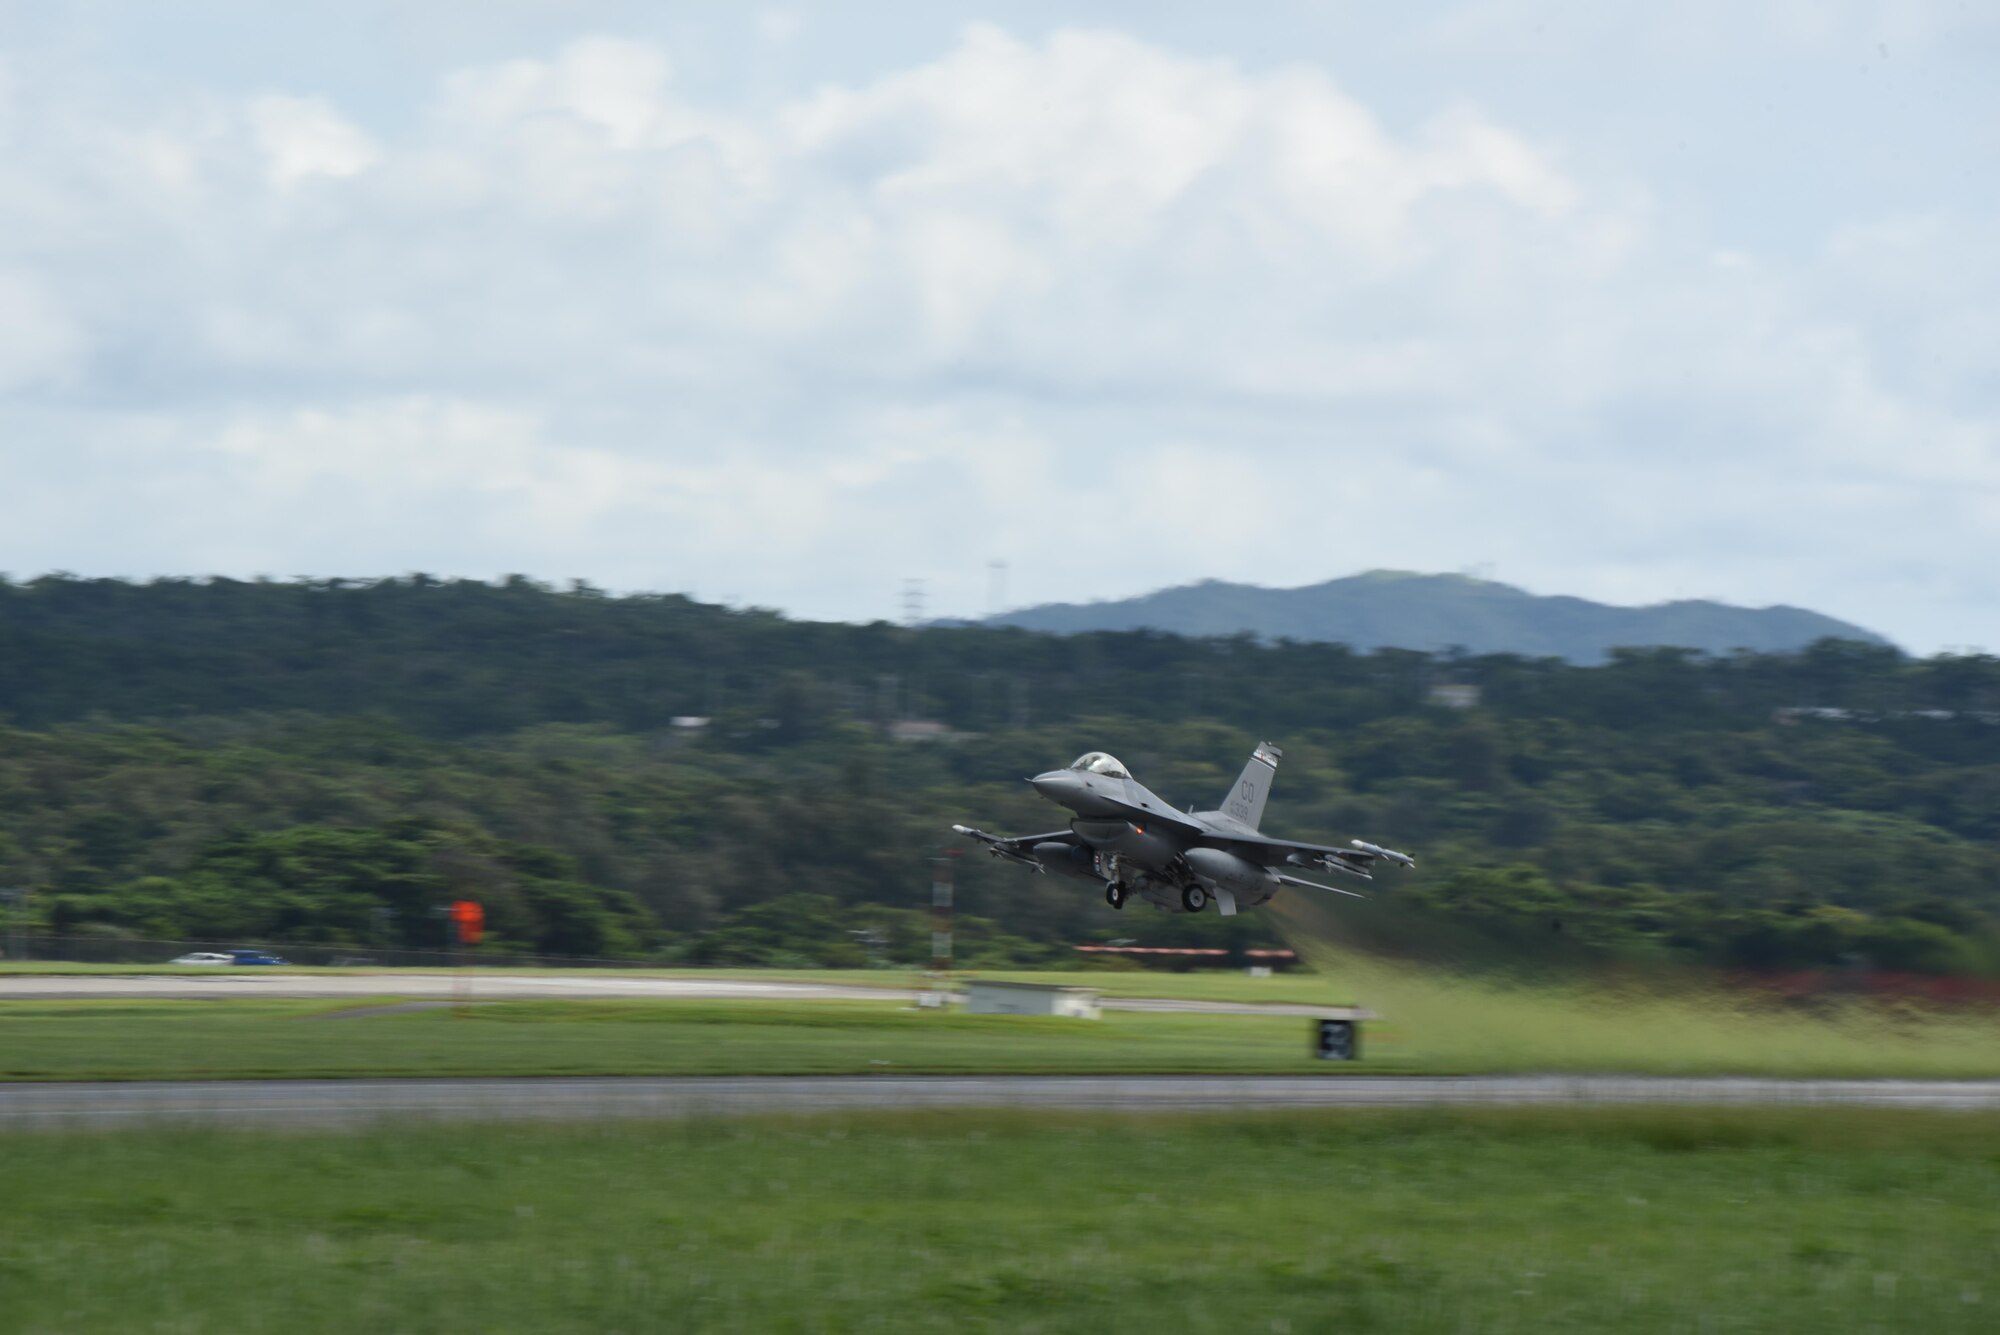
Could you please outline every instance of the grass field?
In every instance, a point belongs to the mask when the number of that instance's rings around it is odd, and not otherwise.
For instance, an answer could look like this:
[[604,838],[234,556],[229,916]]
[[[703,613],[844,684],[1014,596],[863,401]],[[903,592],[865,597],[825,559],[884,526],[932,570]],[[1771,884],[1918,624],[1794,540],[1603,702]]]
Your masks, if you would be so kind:
[[1822,1001],[1806,1007],[1720,989],[1676,994],[1653,985],[1622,989],[1599,981],[1508,983],[1494,979],[1405,970],[1353,961],[1340,974],[1373,1008],[1392,1019],[1384,1028],[1397,1060],[1414,1069],[1488,1071],[1639,1072],[1664,1075],[1722,1074],[1839,1077],[1980,1078],[2000,1076],[2000,1014],[1988,1009],[1938,1010],[1867,999]]
[[241,1000],[223,1001],[0,1002],[0,1079],[215,1078],[393,1075],[798,1074],[896,1072],[1310,1072],[1310,1022],[1299,1017],[1109,1014],[1101,1021],[921,1012],[891,1002],[667,1001],[650,1000],[512,1001],[410,1013],[342,1015],[380,1002]]
[[1987,1116],[1869,1112],[1542,1111],[1131,1119],[948,1114],[573,1127],[391,1128],[358,1134],[191,1132],[9,1135],[0,1218],[0,1327],[18,1332],[619,1331],[1705,1331],[1990,1330],[1996,1325],[2000,1122]]
[[[1603,1072],[1929,1078],[2000,1077],[2000,1016],[1990,1011],[1929,1011],[1857,1000],[1803,1010],[1739,993],[1618,990],[1596,981],[1509,987],[1487,978],[1393,968],[1365,960],[1335,960],[1327,973],[1262,979],[1226,974],[1022,973],[984,975],[1093,986],[1115,995],[1323,1003],[1359,1000],[1385,1017],[1366,1028],[1364,1064],[1334,1068],[1307,1059],[1309,1021],[1299,1017],[1108,1014],[1101,1023],[912,1012],[901,1002],[595,1000],[491,1003],[465,1011],[319,1019],[394,998],[395,975],[382,973],[377,1001],[0,1001],[0,1079],[440,1074],[696,1074],[912,1072]],[[735,974],[911,987],[917,974]]]
[[[1179,975],[1148,975],[1144,990],[1117,990],[1127,975],[1070,975],[1115,995],[1163,995],[1334,1004],[1353,999],[1384,1017],[1368,1027],[1369,1051],[1396,1069],[1472,1073],[1533,1071],[1853,1077],[1960,1078],[2000,1077],[2000,1014],[1988,1009],[1928,1009],[1865,999],[1829,1000],[1806,1007],[1722,988],[1677,993],[1654,985],[1624,989],[1593,980],[1510,983],[1498,978],[1418,970],[1354,958],[1337,962],[1329,972],[1258,981],[1189,975],[1190,984],[1174,991]],[[993,976],[1048,981],[1056,975],[1002,974]],[[1256,988],[1265,983],[1281,984],[1257,995]]]

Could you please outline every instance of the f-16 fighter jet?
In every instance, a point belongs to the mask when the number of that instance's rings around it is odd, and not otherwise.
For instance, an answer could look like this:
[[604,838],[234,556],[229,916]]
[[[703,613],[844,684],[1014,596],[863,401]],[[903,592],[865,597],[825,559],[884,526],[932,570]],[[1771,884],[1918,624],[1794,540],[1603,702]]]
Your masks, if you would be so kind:
[[1283,873],[1281,867],[1329,871],[1369,880],[1378,859],[1414,868],[1411,856],[1356,839],[1348,849],[1271,838],[1257,831],[1281,750],[1268,742],[1260,744],[1219,810],[1180,812],[1136,781],[1119,761],[1105,752],[1088,752],[1064,769],[1052,770],[1028,780],[1039,794],[1075,813],[1067,829],[1007,839],[956,824],[953,831],[984,843],[994,856],[1042,871],[1053,871],[1102,884],[1107,902],[1119,910],[1134,893],[1169,911],[1201,912],[1213,898],[1224,916],[1267,902],[1282,886],[1291,885],[1356,895],[1351,891]]

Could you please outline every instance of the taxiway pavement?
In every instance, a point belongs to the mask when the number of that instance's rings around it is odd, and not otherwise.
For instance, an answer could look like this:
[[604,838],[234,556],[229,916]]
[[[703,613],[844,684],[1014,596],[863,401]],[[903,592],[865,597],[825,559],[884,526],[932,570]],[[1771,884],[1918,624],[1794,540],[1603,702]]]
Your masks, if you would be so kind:
[[[611,972],[600,974],[471,974],[403,972],[372,974],[306,974],[250,968],[221,968],[168,974],[0,975],[0,1000],[297,998],[302,999],[377,998],[479,1000],[635,998],[912,1001],[921,993],[908,989],[726,978],[663,977]],[[1346,1008],[1286,1003],[1245,1003],[1173,999],[1104,997],[1101,1006],[1113,1010],[1373,1018],[1367,1013]]]
[[1857,1106],[2000,1111],[2000,1081],[1700,1079],[1600,1076],[1348,1076],[1304,1077],[1146,1076],[884,1076],[848,1077],[654,1077],[68,1082],[0,1084],[0,1130],[188,1124],[287,1127],[355,1127],[385,1120],[575,1120],[623,1117],[668,1118],[953,1108],[1015,1108],[1133,1114],[1172,1112],[1434,1107],[1588,1105]]

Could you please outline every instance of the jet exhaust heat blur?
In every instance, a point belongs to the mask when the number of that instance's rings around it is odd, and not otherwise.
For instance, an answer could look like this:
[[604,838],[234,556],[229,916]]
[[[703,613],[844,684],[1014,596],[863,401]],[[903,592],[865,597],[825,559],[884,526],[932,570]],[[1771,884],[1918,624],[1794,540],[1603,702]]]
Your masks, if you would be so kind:
[[1359,840],[1343,848],[1276,839],[1258,832],[1270,784],[1282,752],[1269,742],[1260,744],[1218,810],[1181,812],[1136,781],[1119,761],[1105,752],[1088,752],[1066,768],[1049,771],[1028,780],[1039,794],[1073,813],[1068,829],[1008,838],[958,824],[952,830],[979,841],[1002,860],[1101,884],[1108,904],[1121,909],[1133,893],[1168,911],[1200,912],[1213,900],[1225,916],[1268,902],[1286,884],[1355,896],[1356,892],[1284,874],[1279,867],[1301,868],[1369,879],[1378,860],[1413,868],[1409,855]]

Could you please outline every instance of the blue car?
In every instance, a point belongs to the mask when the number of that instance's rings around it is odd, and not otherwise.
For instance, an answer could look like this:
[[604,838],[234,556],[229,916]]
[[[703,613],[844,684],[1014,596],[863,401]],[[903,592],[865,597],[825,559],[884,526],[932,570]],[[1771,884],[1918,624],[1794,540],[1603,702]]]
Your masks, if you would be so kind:
[[241,966],[274,965],[282,965],[287,962],[282,958],[264,951],[248,949],[238,949],[224,952],[230,956],[232,964]]

